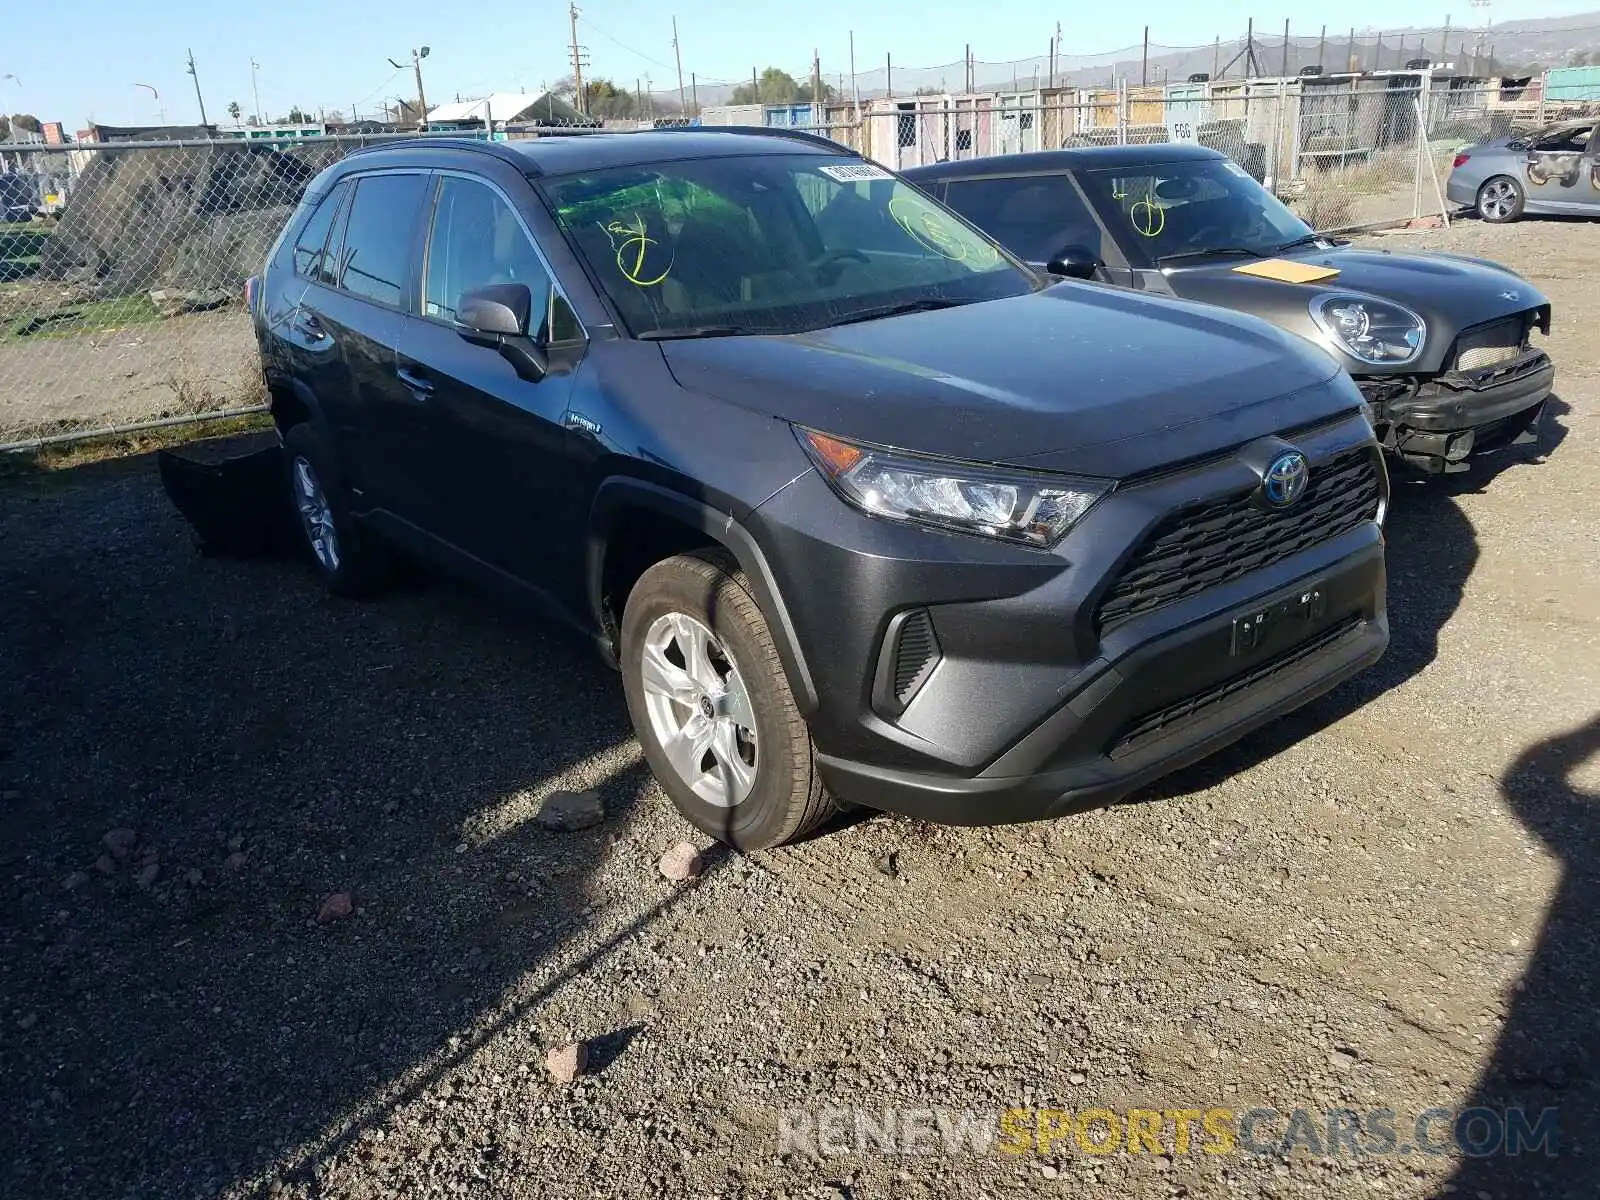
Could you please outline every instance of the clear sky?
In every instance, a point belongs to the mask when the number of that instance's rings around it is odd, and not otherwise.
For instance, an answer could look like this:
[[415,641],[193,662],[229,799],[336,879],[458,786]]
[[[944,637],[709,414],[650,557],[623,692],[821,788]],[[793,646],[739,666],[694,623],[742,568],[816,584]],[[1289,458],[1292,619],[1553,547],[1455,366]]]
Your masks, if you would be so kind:
[[[155,124],[161,108],[171,123],[198,121],[194,88],[184,63],[193,48],[210,120],[225,121],[230,100],[252,112],[250,58],[259,62],[260,105],[270,117],[295,106],[376,112],[385,98],[415,94],[410,70],[395,72],[386,59],[407,62],[411,46],[430,45],[424,78],[430,103],[493,91],[534,90],[569,73],[567,10],[553,1],[452,3],[447,0],[279,0],[275,3],[218,4],[215,0],[63,0],[43,5],[11,0],[0,26],[0,77],[0,111],[26,111],[76,130],[91,119],[108,124]],[[895,5],[854,0],[811,0],[791,5],[701,0],[677,11],[684,70],[709,81],[747,79],[751,66],[777,65],[803,78],[815,46],[829,75],[848,68],[849,34],[853,29],[857,67],[881,66],[887,50],[898,68],[959,62],[970,40],[976,58],[991,62],[1044,54],[1059,20],[1067,54],[1099,53],[1138,44],[1148,22],[1153,43],[1192,46],[1242,34],[1249,17],[1264,31],[1280,31],[1286,17],[1297,34],[1313,35],[1323,22],[1338,29],[1422,26],[1482,26],[1486,12],[1464,0],[1346,0],[1339,4],[1284,0],[1269,8],[1222,0],[1147,0],[1137,5],[927,0]],[[581,4],[579,35],[595,73],[627,86],[648,74],[657,90],[674,86],[670,1],[592,0]],[[1596,11],[1596,0],[1494,0],[1487,12],[1494,22]]]

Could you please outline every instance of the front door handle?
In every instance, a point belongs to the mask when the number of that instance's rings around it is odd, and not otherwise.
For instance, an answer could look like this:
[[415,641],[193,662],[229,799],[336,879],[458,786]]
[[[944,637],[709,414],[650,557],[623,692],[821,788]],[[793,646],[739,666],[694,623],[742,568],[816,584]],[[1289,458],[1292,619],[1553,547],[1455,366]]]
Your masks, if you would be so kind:
[[431,395],[435,389],[433,384],[410,368],[402,367],[397,369],[396,375],[408,389],[419,399],[425,398]]

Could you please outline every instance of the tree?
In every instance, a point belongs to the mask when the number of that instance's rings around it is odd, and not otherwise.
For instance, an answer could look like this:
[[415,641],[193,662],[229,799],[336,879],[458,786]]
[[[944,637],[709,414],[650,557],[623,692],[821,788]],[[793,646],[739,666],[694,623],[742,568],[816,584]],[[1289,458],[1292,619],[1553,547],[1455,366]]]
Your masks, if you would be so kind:
[[1583,50],[1576,51],[1571,55],[1569,65],[1579,67],[1589,65],[1591,60],[1591,56],[1589,52]]
[[227,107],[228,114],[235,123],[239,123],[242,113],[242,108],[238,101],[231,101]]
[[296,105],[292,107],[285,119],[286,123],[295,124],[300,124],[307,123],[313,120],[312,114],[306,112]]
[[10,140],[11,134],[11,125],[10,120],[5,114],[0,114],[0,142],[4,142]]
[[10,124],[14,130],[37,135],[41,130],[41,123],[37,117],[30,114],[15,114],[11,117]]
[[601,78],[586,81],[584,87],[586,112],[593,117],[603,119],[631,119],[641,115],[636,94],[618,86],[612,80]]
[[[734,89],[730,102],[734,104],[787,104],[806,103],[812,101],[812,90],[809,83],[801,84],[789,73],[774,67],[768,67],[759,75],[754,91],[750,85],[742,85]],[[837,89],[824,83],[821,95],[824,101],[836,99]]]

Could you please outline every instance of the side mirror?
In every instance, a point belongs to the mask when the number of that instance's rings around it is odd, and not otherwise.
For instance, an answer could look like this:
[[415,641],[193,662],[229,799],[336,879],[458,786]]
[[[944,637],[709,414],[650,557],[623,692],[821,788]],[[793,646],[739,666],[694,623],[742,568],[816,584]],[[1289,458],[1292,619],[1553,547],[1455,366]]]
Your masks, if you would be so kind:
[[1048,260],[1046,269],[1051,274],[1061,277],[1085,280],[1093,279],[1102,265],[1100,259],[1086,247],[1080,244],[1073,244],[1064,247]]
[[548,372],[548,361],[544,353],[528,335],[532,302],[531,290],[523,283],[489,285],[469,290],[462,295],[457,305],[457,330],[462,338],[474,344],[494,349],[512,366],[519,378],[529,382],[541,381]]
[[474,333],[489,335],[526,336],[532,304],[531,292],[525,284],[491,285],[469,290],[460,297],[457,308],[457,322],[462,328],[463,334]]

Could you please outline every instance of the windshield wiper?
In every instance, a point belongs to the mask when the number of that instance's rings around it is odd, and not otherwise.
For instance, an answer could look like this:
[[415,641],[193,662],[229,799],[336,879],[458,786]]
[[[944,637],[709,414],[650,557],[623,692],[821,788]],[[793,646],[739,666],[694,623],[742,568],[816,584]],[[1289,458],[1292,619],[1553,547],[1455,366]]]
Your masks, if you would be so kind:
[[1173,261],[1201,257],[1231,255],[1258,258],[1265,257],[1259,250],[1243,247],[1215,247],[1180,252],[1159,256],[1156,260],[1158,266]]
[[1291,249],[1315,243],[1319,244],[1326,239],[1322,234],[1314,232],[1285,243],[1276,247],[1272,253],[1281,253]]
[[637,340],[666,340],[737,336],[758,333],[756,330],[728,325],[705,325],[690,327],[648,330],[637,334]]
[[817,327],[830,328],[854,323],[858,323],[923,311],[933,311],[962,306],[973,301],[929,297],[861,311]]

